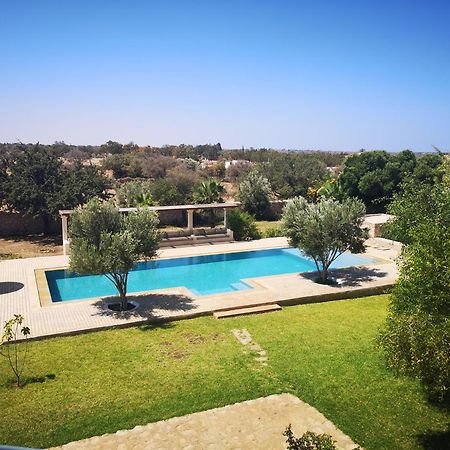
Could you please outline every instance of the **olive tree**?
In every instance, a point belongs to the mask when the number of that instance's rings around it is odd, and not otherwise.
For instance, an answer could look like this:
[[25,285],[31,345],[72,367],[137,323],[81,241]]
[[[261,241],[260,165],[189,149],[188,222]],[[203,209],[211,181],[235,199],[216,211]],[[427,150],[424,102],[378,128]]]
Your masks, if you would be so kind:
[[79,274],[90,274],[105,275],[117,288],[120,298],[120,310],[128,310],[129,306],[126,299],[128,275],[138,261],[142,259],[149,259],[155,256],[160,240],[160,234],[158,230],[158,219],[156,213],[146,209],[138,209],[125,215],[120,213],[112,203],[102,203],[96,199],[92,199],[86,206],[75,211],[70,220],[71,253],[69,270]]
[[248,175],[245,180],[240,183],[239,188],[238,198],[242,205],[243,210],[252,214],[258,219],[264,218],[268,214],[270,207],[270,197],[272,193],[271,187],[269,181],[263,176],[256,171],[252,171]]
[[319,273],[321,282],[326,283],[328,279],[328,271],[331,264],[343,253],[347,251],[354,253],[364,252],[364,242],[368,236],[368,230],[362,227],[365,211],[364,203],[356,199],[347,199],[341,203],[334,200],[328,199],[315,204],[310,204],[302,197],[297,197],[287,202],[283,210],[283,224],[286,234],[290,241],[291,245],[298,247],[306,256],[313,259]]

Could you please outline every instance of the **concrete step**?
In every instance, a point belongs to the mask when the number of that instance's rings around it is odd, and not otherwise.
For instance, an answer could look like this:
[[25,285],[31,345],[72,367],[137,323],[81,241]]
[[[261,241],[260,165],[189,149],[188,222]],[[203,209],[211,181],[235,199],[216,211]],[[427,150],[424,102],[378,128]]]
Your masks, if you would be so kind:
[[280,305],[276,304],[268,304],[252,307],[247,307],[238,309],[234,309],[218,311],[214,312],[213,315],[216,319],[220,319],[224,318],[233,317],[244,315],[265,313],[266,312],[278,311],[282,309]]

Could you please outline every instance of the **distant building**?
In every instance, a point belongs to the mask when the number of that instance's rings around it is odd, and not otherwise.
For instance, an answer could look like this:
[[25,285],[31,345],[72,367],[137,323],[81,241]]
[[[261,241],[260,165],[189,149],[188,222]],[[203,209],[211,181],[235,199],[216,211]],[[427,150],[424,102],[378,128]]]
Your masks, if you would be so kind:
[[250,161],[246,160],[233,160],[229,161],[225,161],[225,169],[227,169],[231,166],[233,166],[239,164],[244,164],[242,165],[250,164]]
[[326,168],[329,172],[335,176],[339,174],[341,171],[341,167],[339,166],[330,166]]

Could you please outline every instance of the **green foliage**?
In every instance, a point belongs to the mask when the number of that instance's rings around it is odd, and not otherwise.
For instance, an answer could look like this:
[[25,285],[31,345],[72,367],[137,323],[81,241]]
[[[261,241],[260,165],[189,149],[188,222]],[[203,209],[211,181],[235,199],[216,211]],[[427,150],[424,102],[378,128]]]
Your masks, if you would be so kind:
[[126,294],[127,290],[128,273],[139,259],[155,257],[160,240],[160,235],[158,231],[158,220],[156,214],[147,209],[143,209],[123,215],[110,203],[101,203],[94,198],[82,209],[75,211],[70,220],[71,253],[69,269],[79,274],[98,274],[105,275],[116,287],[119,293],[122,311],[127,308]]
[[58,209],[69,209],[84,203],[92,197],[106,197],[105,191],[109,185],[108,180],[93,166],[83,166],[79,161],[72,167],[65,167],[54,151],[38,144],[33,147],[26,147],[21,151],[12,156],[8,162],[7,175],[1,182],[0,191],[4,191],[4,201],[9,208],[24,214],[28,214],[41,217],[44,222],[46,234],[48,232],[50,221],[58,216]]
[[220,182],[214,179],[210,179],[201,182],[194,190],[194,195],[193,195],[195,203],[199,204],[203,204],[218,203],[223,202],[222,196],[224,192],[224,189]]
[[401,191],[402,183],[410,179],[416,182],[424,182],[432,184],[439,175],[437,168],[442,162],[442,154],[425,155],[417,160],[413,152],[406,150],[395,154],[389,154],[384,151],[363,152],[349,157],[345,160],[344,168],[338,179],[338,199],[353,197],[358,198],[364,202],[368,212],[384,212],[395,194]]
[[273,226],[275,227],[270,227],[266,229],[263,233],[263,237],[265,238],[280,237],[284,236],[284,231],[281,227],[277,226]]
[[[24,319],[23,315],[15,314],[13,318],[5,322],[3,329],[3,334],[0,343],[0,355],[4,356],[8,361],[9,366],[13,372],[16,380],[16,386],[21,388],[21,376],[24,370],[27,361],[28,349],[28,343],[27,339],[30,334],[30,328],[26,326],[22,326]],[[25,342],[19,346],[18,339],[25,339]]]
[[272,193],[269,181],[263,176],[256,171],[251,171],[244,181],[240,183],[239,187],[238,200],[241,202],[243,210],[248,212],[253,215],[259,220],[268,216],[270,208],[270,197]]
[[171,205],[179,205],[185,203],[185,197],[179,192],[177,188],[168,181],[164,179],[158,179],[152,183],[151,188],[151,193],[154,199],[157,204],[162,206]]
[[100,152],[103,153],[108,153],[112,155],[114,155],[119,154],[123,152],[123,145],[117,142],[110,140],[100,146]]
[[[193,199],[196,204],[203,204],[218,203],[223,202],[222,196],[224,192],[224,189],[220,182],[214,179],[210,179],[201,182],[195,187],[193,194]],[[211,209],[207,211],[211,225],[212,226],[216,223],[216,218],[215,211]]]
[[199,180],[199,176],[197,172],[188,168],[183,164],[171,169],[167,172],[166,179],[171,185],[175,187],[182,197],[184,203],[192,203],[192,199],[194,187],[198,184]]
[[114,154],[108,157],[104,160],[102,165],[104,169],[112,171],[114,176],[116,179],[129,177],[132,178],[138,178],[143,176],[143,171],[141,163],[139,159],[136,154],[130,153],[132,154],[126,153],[128,154]]
[[335,442],[330,435],[324,434],[318,434],[309,431],[304,433],[300,438],[296,438],[293,433],[290,424],[283,434],[286,438],[287,446],[287,450],[336,450]]
[[361,201],[354,199],[348,199],[341,203],[330,199],[322,201],[316,204],[310,204],[302,197],[298,197],[289,201],[283,209],[283,221],[286,234],[290,241],[291,245],[298,247],[304,254],[314,260],[322,282],[327,282],[328,269],[332,262],[344,252],[348,251],[359,253],[364,251],[364,242],[368,235],[367,230],[362,227],[365,212],[365,208]]
[[395,217],[383,226],[383,236],[406,244],[411,243],[413,230],[419,225],[423,217],[428,217],[434,213],[439,201],[439,189],[428,184],[422,183],[418,183],[410,180],[404,184],[402,192],[395,195],[392,202],[388,208],[388,212]]
[[131,181],[123,184],[119,186],[117,190],[117,194],[119,206],[124,207],[134,207],[151,206],[153,205],[152,188],[152,183],[147,181]]
[[228,215],[228,227],[233,231],[234,239],[238,241],[247,240],[260,239],[261,235],[258,229],[253,216],[247,212],[238,210],[237,209],[232,211]]
[[450,391],[450,207],[450,182],[445,177],[442,182],[431,189],[418,186],[417,201],[413,200],[414,192],[411,185],[403,198],[398,198],[395,203],[395,210],[399,215],[393,223],[393,228],[408,243],[403,249],[400,261],[400,275],[392,295],[388,318],[380,337],[380,342],[385,351],[388,366],[401,373],[405,373],[419,378],[432,395],[444,399]]
[[322,179],[326,174],[326,166],[315,154],[297,153],[286,153],[278,152],[271,156],[270,160],[261,166],[261,173],[268,179],[273,190],[277,195],[284,199],[288,199],[297,196],[305,196],[309,187]]

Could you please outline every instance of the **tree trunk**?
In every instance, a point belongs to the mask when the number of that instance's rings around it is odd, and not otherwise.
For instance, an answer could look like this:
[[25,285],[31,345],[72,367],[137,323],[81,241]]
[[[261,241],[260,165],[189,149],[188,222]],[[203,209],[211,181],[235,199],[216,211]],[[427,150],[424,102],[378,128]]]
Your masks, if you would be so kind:
[[325,283],[327,282],[328,274],[328,267],[324,266],[323,267],[321,273],[321,277],[323,282]]
[[121,311],[125,311],[127,306],[126,292],[123,286],[121,286],[117,289],[119,290],[120,300],[120,307]]

